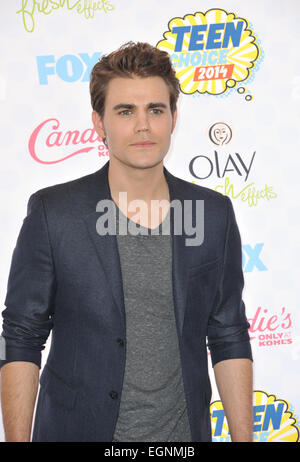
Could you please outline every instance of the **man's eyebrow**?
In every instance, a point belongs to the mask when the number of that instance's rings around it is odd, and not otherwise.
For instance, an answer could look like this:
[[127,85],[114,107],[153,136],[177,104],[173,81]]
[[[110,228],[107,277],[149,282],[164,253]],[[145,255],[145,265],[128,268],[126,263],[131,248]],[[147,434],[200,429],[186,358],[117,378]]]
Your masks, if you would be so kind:
[[[136,105],[132,104],[124,103],[120,103],[113,107],[113,110],[118,111],[116,110],[125,109],[131,109],[136,108]],[[147,105],[147,108],[151,109],[156,108],[163,108],[167,109],[167,105],[165,103],[159,102],[152,102]]]
[[148,104],[148,108],[156,108],[158,107],[167,109],[167,105],[166,104],[161,102],[156,102],[158,103],[150,103]]
[[135,104],[131,104],[121,103],[113,107],[113,110],[126,109],[132,109],[137,106],[133,105]]

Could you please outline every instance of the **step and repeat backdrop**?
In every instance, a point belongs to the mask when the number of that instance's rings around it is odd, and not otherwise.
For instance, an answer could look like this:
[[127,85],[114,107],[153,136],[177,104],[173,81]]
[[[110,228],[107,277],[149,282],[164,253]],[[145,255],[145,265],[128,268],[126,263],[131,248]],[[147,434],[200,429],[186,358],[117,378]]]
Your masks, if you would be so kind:
[[[99,58],[129,41],[145,41],[168,52],[180,81],[179,116],[170,151],[165,158],[165,166],[173,174],[190,182],[210,188],[230,197],[233,203],[242,240],[245,285],[244,294],[254,359],[253,426],[254,442],[299,442],[300,416],[299,368],[300,362],[300,300],[298,289],[300,273],[298,267],[300,245],[299,230],[299,197],[298,193],[300,132],[300,31],[298,22],[300,7],[298,0],[254,0],[241,2],[237,0],[166,1],[116,0],[88,1],[64,0],[50,1],[16,0],[0,3],[1,19],[0,75],[1,223],[0,235],[1,311],[4,307],[8,274],[13,250],[26,210],[29,195],[41,188],[68,181],[96,171],[108,161],[110,154],[92,127],[89,88],[90,71]],[[210,365],[213,394],[211,406],[211,419],[214,442],[230,441],[226,419],[214,381],[213,371]],[[51,339],[51,333],[43,353],[42,368],[46,361]],[[4,442],[4,431],[0,416],[0,440]]]

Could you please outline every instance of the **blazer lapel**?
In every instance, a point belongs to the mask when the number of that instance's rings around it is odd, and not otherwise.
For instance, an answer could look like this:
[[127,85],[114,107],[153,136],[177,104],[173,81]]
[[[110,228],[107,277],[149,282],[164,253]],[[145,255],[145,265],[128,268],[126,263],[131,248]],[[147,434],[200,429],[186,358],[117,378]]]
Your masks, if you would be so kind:
[[181,336],[183,327],[186,303],[188,275],[188,261],[187,248],[185,245],[185,238],[186,238],[183,219],[184,201],[186,194],[184,183],[182,182],[174,176],[164,167],[164,173],[169,186],[170,202],[177,201],[180,203],[182,212],[180,220],[181,224],[182,234],[176,234],[175,219],[174,209],[171,206],[170,223],[170,230],[172,242],[172,275],[173,297],[175,316],[178,334]]
[[96,211],[97,203],[101,200],[108,200],[112,201],[108,180],[108,174],[109,160],[102,168],[94,173],[93,180],[89,194],[90,194],[89,201],[91,200],[90,204],[93,208],[93,211],[84,216],[83,219],[87,227],[89,236],[93,243],[101,266],[106,278],[107,287],[110,291],[116,307],[125,324],[125,318],[124,299],[122,278],[120,260],[116,236],[108,234],[104,236],[100,236],[97,232],[96,225],[97,221],[101,215],[101,213]]
[[[100,236],[97,232],[96,227],[96,223],[102,212],[96,212],[96,205],[101,200],[107,199],[112,200],[109,187],[108,176],[109,160],[103,167],[92,175],[93,179],[88,192],[89,213],[84,215],[83,219],[87,227],[88,233],[94,245],[101,266],[107,281],[107,286],[111,293],[117,310],[125,324],[125,315],[124,298],[122,278],[120,260],[116,235],[110,235]],[[170,220],[170,230],[172,241],[172,277],[174,308],[178,334],[181,335],[184,321],[184,312],[186,303],[187,287],[187,257],[186,253],[184,228],[182,219],[182,235],[175,235],[174,218],[174,209],[171,207]],[[164,167],[164,172],[169,188],[170,198],[171,202],[176,199],[180,201],[183,209],[183,200],[185,196],[185,186]]]

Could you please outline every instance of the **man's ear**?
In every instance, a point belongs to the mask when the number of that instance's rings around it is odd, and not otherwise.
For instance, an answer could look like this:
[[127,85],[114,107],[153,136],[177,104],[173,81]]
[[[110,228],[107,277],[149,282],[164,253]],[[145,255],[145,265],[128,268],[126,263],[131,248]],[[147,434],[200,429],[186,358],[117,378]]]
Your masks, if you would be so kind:
[[103,120],[98,113],[99,112],[93,111],[92,114],[92,120],[94,128],[96,132],[101,138],[102,139],[106,137],[105,131],[103,123]]
[[177,118],[178,112],[177,114],[177,110],[176,108],[172,116],[172,127],[171,132],[172,134],[174,130],[176,125]]

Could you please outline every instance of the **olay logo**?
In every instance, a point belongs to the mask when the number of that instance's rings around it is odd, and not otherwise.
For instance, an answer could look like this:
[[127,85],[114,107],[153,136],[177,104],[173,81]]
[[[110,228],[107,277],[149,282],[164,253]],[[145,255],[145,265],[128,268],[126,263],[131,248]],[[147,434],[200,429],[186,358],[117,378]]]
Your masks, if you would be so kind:
[[[46,120],[38,125],[31,134],[28,145],[30,156],[36,161],[43,164],[54,164],[65,160],[78,154],[87,153],[97,148],[99,156],[108,156],[109,154],[107,149],[98,135],[93,128],[88,128],[82,131],[78,130],[67,130],[63,131],[60,127],[59,119],[53,118]],[[51,153],[49,157],[49,152]]]

